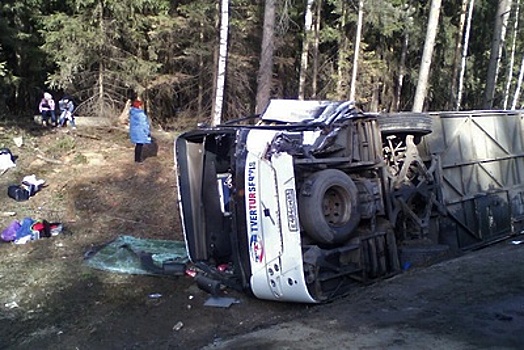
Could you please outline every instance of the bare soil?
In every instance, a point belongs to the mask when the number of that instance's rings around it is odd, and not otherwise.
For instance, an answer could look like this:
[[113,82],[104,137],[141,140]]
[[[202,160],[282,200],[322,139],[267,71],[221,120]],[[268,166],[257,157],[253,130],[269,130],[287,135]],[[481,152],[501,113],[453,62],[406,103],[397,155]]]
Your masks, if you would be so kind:
[[[159,147],[158,155],[137,166],[133,161],[133,148],[124,127],[81,128],[77,130],[0,126],[0,147],[8,147],[18,156],[17,167],[0,176],[0,229],[7,227],[12,220],[28,217],[64,223],[63,234],[22,245],[0,243],[0,349],[198,349],[207,345],[211,348],[262,349],[291,349],[338,348],[366,349],[387,348],[479,348],[484,344],[490,348],[517,348],[524,343],[524,246],[505,243],[424,269],[417,269],[371,286],[361,287],[346,297],[326,305],[315,306],[264,301],[233,291],[227,293],[241,302],[226,309],[203,306],[209,295],[196,287],[190,277],[164,277],[118,274],[92,269],[83,264],[85,253],[122,235],[155,239],[183,240],[178,214],[173,155],[174,133],[154,131]],[[7,185],[19,183],[24,176],[33,174],[46,181],[47,186],[26,202],[16,202],[7,196]],[[15,136],[23,136],[24,144],[19,148],[12,143]]]
[[267,327],[208,345],[204,349],[298,349],[302,350],[323,349],[356,349],[360,350],[383,349],[447,349],[473,350],[480,349],[524,349],[524,244],[520,236],[454,259],[442,262],[429,267],[413,269],[389,279],[355,289],[347,296],[329,304],[316,306],[302,312],[300,316],[290,321]]
[[[262,324],[275,323],[305,307],[260,301],[235,292],[228,292],[242,302],[226,310],[202,306],[210,296],[198,288],[190,277],[164,277],[118,274],[92,269],[84,265],[84,255],[90,250],[107,243],[121,235],[152,239],[183,240],[178,214],[173,151],[173,144],[176,134],[159,131],[152,132],[159,145],[158,156],[146,159],[140,166],[134,163],[134,148],[124,127],[79,128],[75,131],[66,129],[44,129],[35,125],[28,128],[1,126],[0,147],[8,147],[18,157],[17,166],[0,177],[0,231],[12,221],[28,217],[63,223],[64,231],[61,235],[20,245],[0,242],[0,349],[138,349],[197,348],[217,338],[252,329]],[[46,181],[46,187],[25,202],[17,202],[7,196],[7,185],[19,184],[24,176],[33,174]],[[13,137],[21,137],[25,141],[21,147],[14,146]],[[161,294],[160,298],[151,298],[150,294]]]

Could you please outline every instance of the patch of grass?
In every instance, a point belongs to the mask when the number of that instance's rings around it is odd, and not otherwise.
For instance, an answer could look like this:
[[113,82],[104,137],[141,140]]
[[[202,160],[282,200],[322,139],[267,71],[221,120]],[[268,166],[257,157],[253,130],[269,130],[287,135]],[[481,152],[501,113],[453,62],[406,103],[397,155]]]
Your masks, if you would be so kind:
[[56,192],[54,197],[56,201],[60,202],[64,201],[65,197],[65,194],[62,192]]
[[94,280],[97,276],[97,275],[92,269],[86,268],[82,268],[81,270],[80,268],[79,278],[85,280]]
[[47,150],[47,153],[51,156],[60,156],[68,153],[74,150],[76,146],[76,141],[73,137],[69,136],[63,136],[65,137],[58,138],[55,143],[51,144]]
[[88,162],[88,160],[86,156],[82,154],[76,154],[72,162],[74,163],[72,164],[87,164]]
[[23,141],[25,142],[27,138],[27,135],[22,131],[18,129],[9,127],[6,127],[0,124],[0,148],[4,148],[4,147],[12,149],[15,147],[14,137],[22,137]]

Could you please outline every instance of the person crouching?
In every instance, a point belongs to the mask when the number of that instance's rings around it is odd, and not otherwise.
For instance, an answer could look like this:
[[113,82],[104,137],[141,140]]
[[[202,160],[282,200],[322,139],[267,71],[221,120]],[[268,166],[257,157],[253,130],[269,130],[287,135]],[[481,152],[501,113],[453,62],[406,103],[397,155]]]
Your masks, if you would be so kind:
[[64,96],[59,102],[59,108],[61,113],[59,119],[59,124],[61,127],[65,127],[69,121],[72,128],[72,129],[76,129],[75,118],[73,114],[74,110],[74,104],[72,100],[69,96]]
[[138,100],[133,100],[129,113],[129,133],[131,142],[135,144],[135,163],[142,163],[143,161],[142,153],[144,144],[148,144],[152,142],[150,130],[150,125],[149,120],[145,112],[142,108],[142,101]]
[[42,126],[49,126],[49,119],[53,126],[57,126],[57,122],[55,112],[55,102],[51,94],[47,92],[45,92],[39,104],[39,111],[42,117]]

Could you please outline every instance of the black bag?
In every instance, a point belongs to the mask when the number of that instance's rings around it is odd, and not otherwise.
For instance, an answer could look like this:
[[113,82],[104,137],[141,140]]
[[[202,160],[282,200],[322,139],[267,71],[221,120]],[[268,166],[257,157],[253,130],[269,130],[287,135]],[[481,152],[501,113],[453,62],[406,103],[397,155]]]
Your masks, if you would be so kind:
[[155,139],[152,138],[151,143],[145,144],[144,143],[142,153],[142,157],[145,161],[146,158],[155,157],[157,156],[158,152],[158,145],[155,140]]
[[10,185],[8,188],[8,196],[13,199],[17,201],[24,201],[28,200],[31,196],[31,193],[20,185]]

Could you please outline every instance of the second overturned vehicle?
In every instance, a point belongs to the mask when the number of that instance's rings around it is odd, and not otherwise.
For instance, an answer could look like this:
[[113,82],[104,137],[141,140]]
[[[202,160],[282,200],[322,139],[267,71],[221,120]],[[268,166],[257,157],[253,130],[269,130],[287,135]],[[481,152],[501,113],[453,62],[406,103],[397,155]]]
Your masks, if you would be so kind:
[[[443,228],[438,218],[450,215],[442,190],[442,167],[438,159],[427,147],[420,153],[420,145],[432,133],[435,116],[419,113],[375,114],[360,112],[352,102],[273,100],[253,124],[231,123],[214,127],[204,127],[184,133],[177,138],[175,145],[180,211],[189,258],[206,276],[232,288],[251,292],[256,297],[270,300],[315,303],[326,301],[344,294],[356,282],[364,282],[398,273],[412,247],[425,247],[424,252],[446,254],[450,247],[440,233]],[[445,226],[450,231],[462,229],[461,220],[451,213],[456,220]]]

